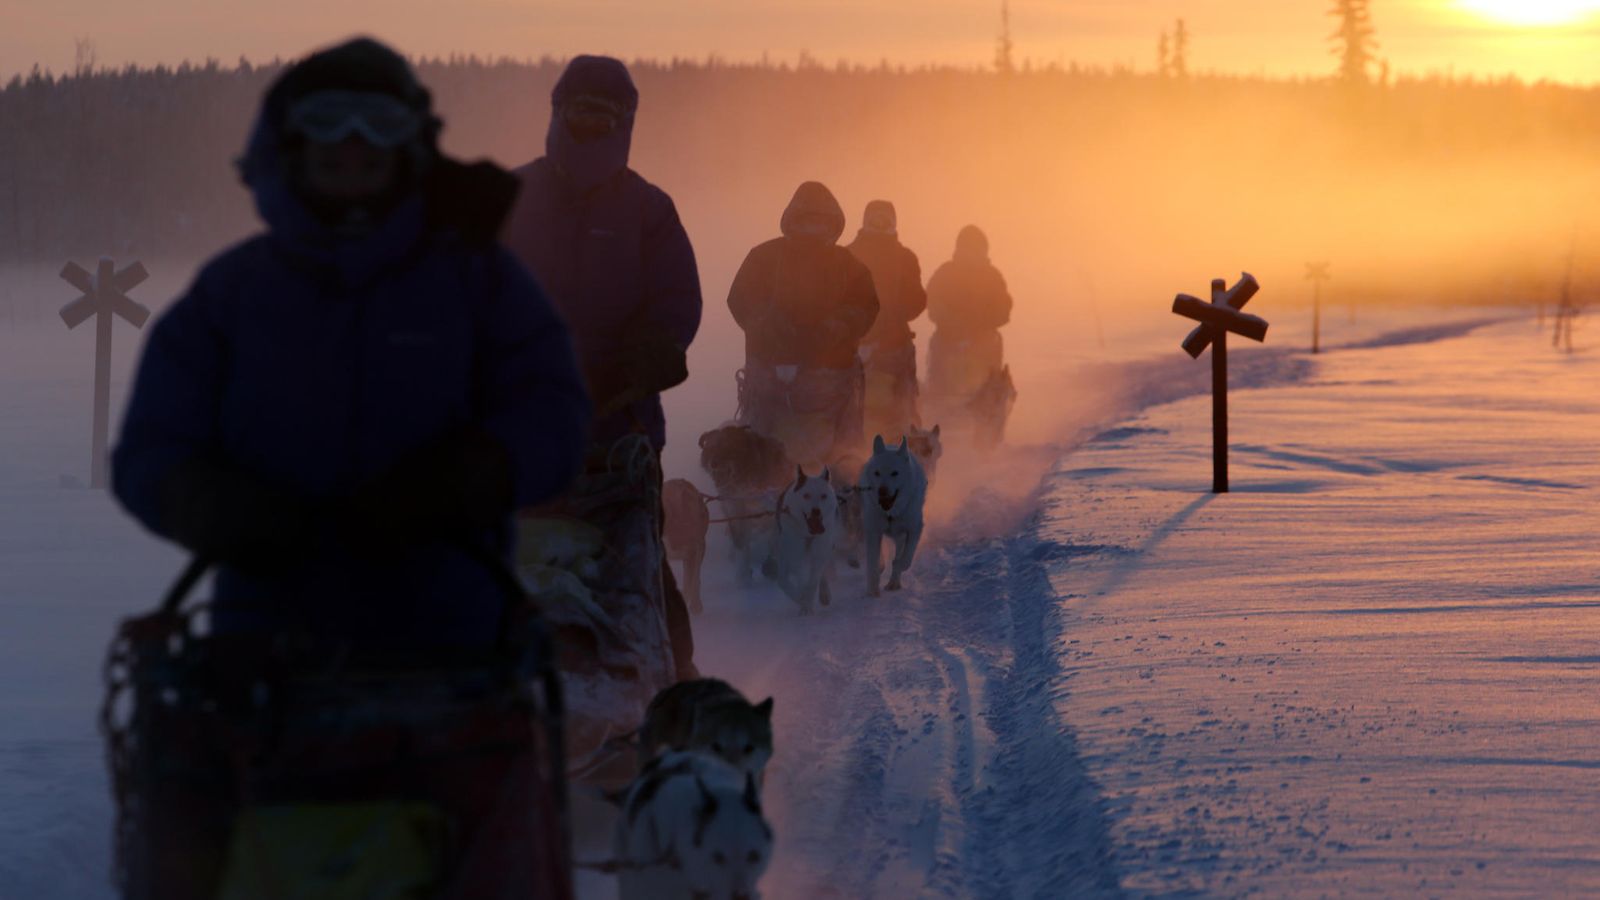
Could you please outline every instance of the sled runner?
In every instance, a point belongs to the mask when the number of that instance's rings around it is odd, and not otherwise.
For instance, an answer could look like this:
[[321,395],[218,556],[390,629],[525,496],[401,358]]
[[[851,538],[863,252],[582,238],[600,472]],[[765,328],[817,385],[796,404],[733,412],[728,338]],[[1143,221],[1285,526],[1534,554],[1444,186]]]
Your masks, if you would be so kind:
[[551,629],[567,700],[566,734],[572,777],[588,782],[626,781],[632,771],[611,774],[612,764],[632,758],[632,747],[623,740],[637,728],[651,697],[675,681],[675,663],[667,623],[662,570],[664,559],[660,513],[661,474],[655,453],[642,435],[628,435],[609,448],[594,452],[566,498],[520,518],[517,567]]
[[116,808],[116,883],[128,900],[238,899],[279,897],[566,898],[571,896],[561,692],[544,627],[508,568],[493,562],[508,597],[496,646],[473,652],[349,653],[292,636],[210,635],[201,628],[205,605],[184,605],[209,563],[194,560],[156,611],[122,622],[105,663],[106,695],[101,717]]

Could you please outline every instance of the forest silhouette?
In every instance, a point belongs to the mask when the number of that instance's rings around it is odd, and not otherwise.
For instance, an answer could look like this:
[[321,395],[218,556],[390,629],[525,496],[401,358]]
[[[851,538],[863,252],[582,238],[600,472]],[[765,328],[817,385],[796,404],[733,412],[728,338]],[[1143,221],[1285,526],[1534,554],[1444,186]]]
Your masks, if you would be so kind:
[[[690,224],[736,253],[772,233],[784,198],[801,179],[822,178],[839,193],[853,222],[866,199],[889,196],[902,206],[909,233],[940,254],[966,221],[986,222],[1004,256],[1073,257],[1074,265],[1137,270],[1150,282],[1253,266],[1266,284],[1278,273],[1298,284],[1305,259],[1332,258],[1345,287],[1358,287],[1366,300],[1425,295],[1486,303],[1555,290],[1577,232],[1580,282],[1585,211],[1597,185],[1595,152],[1600,146],[1600,89],[1504,79],[1398,77],[1374,84],[1202,74],[1183,77],[1118,69],[1020,65],[1014,71],[821,64],[803,56],[798,63],[732,64],[714,59],[632,63],[642,97],[633,167],[677,196]],[[189,258],[214,251],[254,230],[253,210],[232,166],[277,65],[215,62],[18,76],[0,90],[0,260],[48,263],[83,255]],[[416,64],[446,122],[446,149],[518,165],[542,152],[550,92],[562,60],[419,59]]]

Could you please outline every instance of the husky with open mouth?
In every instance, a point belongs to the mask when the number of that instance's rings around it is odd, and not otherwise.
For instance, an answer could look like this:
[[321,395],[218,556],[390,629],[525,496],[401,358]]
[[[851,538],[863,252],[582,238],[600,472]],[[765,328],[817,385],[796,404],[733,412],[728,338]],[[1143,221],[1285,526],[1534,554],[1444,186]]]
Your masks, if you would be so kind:
[[882,542],[886,537],[893,541],[895,552],[886,589],[893,591],[902,588],[902,577],[912,564],[924,528],[924,507],[928,486],[927,478],[915,454],[911,452],[904,437],[895,448],[889,448],[879,434],[874,441],[873,454],[862,471],[859,485],[863,495],[863,527],[866,543],[866,565],[869,596],[878,596],[880,592]]
[[775,578],[785,592],[799,607],[802,615],[811,614],[815,599],[825,606],[831,602],[829,580],[834,564],[837,540],[842,527],[838,506],[838,497],[827,469],[815,477],[808,476],[802,468],[797,467],[797,479],[780,496],[776,514]]

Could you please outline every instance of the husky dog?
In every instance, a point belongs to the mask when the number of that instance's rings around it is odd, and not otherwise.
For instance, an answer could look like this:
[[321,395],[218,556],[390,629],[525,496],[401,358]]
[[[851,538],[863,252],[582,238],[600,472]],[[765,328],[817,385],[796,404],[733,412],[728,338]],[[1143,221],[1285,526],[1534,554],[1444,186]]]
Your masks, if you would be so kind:
[[930,431],[911,425],[906,437],[909,448],[921,465],[927,480],[930,485],[935,481],[937,465],[942,453],[941,427],[936,423]]
[[639,735],[639,761],[641,768],[662,752],[689,750],[716,756],[762,783],[765,766],[773,752],[771,716],[774,702],[771,696],[758,704],[752,704],[732,686],[718,679],[704,678],[677,683],[657,693],[648,706]]
[[862,495],[857,485],[865,461],[861,456],[844,456],[830,467],[831,480],[838,496],[839,515],[842,526],[840,538],[837,544],[837,556],[852,568],[861,568],[860,550],[864,542],[862,519]]
[[773,831],[762,814],[756,780],[708,754],[687,751],[669,753],[651,761],[627,789],[614,838],[614,854],[620,866],[618,885],[619,900],[757,900],[757,883],[768,867],[773,847]]
[[912,564],[923,529],[923,511],[927,490],[927,479],[916,457],[908,448],[908,442],[904,437],[896,448],[888,448],[879,434],[874,440],[874,452],[862,472],[860,486],[864,491],[863,520],[866,543],[866,559],[869,596],[878,596],[882,567],[881,563],[882,541],[886,536],[894,542],[895,553],[887,589],[892,591],[902,588],[901,577]]
[[973,440],[976,448],[985,451],[993,449],[1003,442],[1007,423],[1018,396],[1008,364],[991,373],[989,378],[967,406],[973,421]]
[[797,479],[780,495],[776,518],[776,537],[774,550],[775,578],[785,592],[799,607],[802,615],[811,614],[813,597],[826,607],[832,599],[828,579],[833,567],[838,535],[842,528],[838,511],[838,497],[826,468],[818,477],[808,477],[803,468],[797,467]]
[[770,518],[759,515],[772,512],[772,499],[787,484],[791,463],[782,444],[746,425],[728,424],[706,433],[699,440],[702,467],[711,476],[725,514],[735,520],[728,523],[739,584],[747,587],[754,583],[754,573],[761,571],[770,556],[772,523]]
[[705,496],[690,482],[682,478],[665,481],[662,492],[664,512],[664,545],[668,560],[681,560],[684,566],[683,589],[690,611],[697,614],[703,611],[701,595],[701,572],[706,551],[710,517]]

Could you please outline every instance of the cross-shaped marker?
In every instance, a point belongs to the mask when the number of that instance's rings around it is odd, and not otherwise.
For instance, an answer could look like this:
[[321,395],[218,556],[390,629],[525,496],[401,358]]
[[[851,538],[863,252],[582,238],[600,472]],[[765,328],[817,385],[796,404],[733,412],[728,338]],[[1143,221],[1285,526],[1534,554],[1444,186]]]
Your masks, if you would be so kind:
[[1245,272],[1231,290],[1223,279],[1212,281],[1210,304],[1189,295],[1180,294],[1174,299],[1172,311],[1200,323],[1183,342],[1182,347],[1192,358],[1198,358],[1208,346],[1212,347],[1213,375],[1214,493],[1223,493],[1229,490],[1227,463],[1228,430],[1226,336],[1230,331],[1259,342],[1264,340],[1269,324],[1259,317],[1241,312],[1241,308],[1259,291],[1259,285],[1252,275]]
[[59,275],[83,294],[61,309],[60,315],[70,330],[92,318],[96,319],[96,355],[92,444],[91,487],[102,488],[107,486],[109,398],[113,317],[120,317],[140,329],[151,315],[149,309],[127,297],[127,292],[146,280],[149,275],[142,264],[137,262],[117,272],[113,261],[102,257],[93,275],[74,262],[68,262]]
[[1312,350],[1313,354],[1320,353],[1320,296],[1322,283],[1331,279],[1328,262],[1306,263],[1306,278],[1312,281],[1314,286],[1313,311],[1313,339]]

